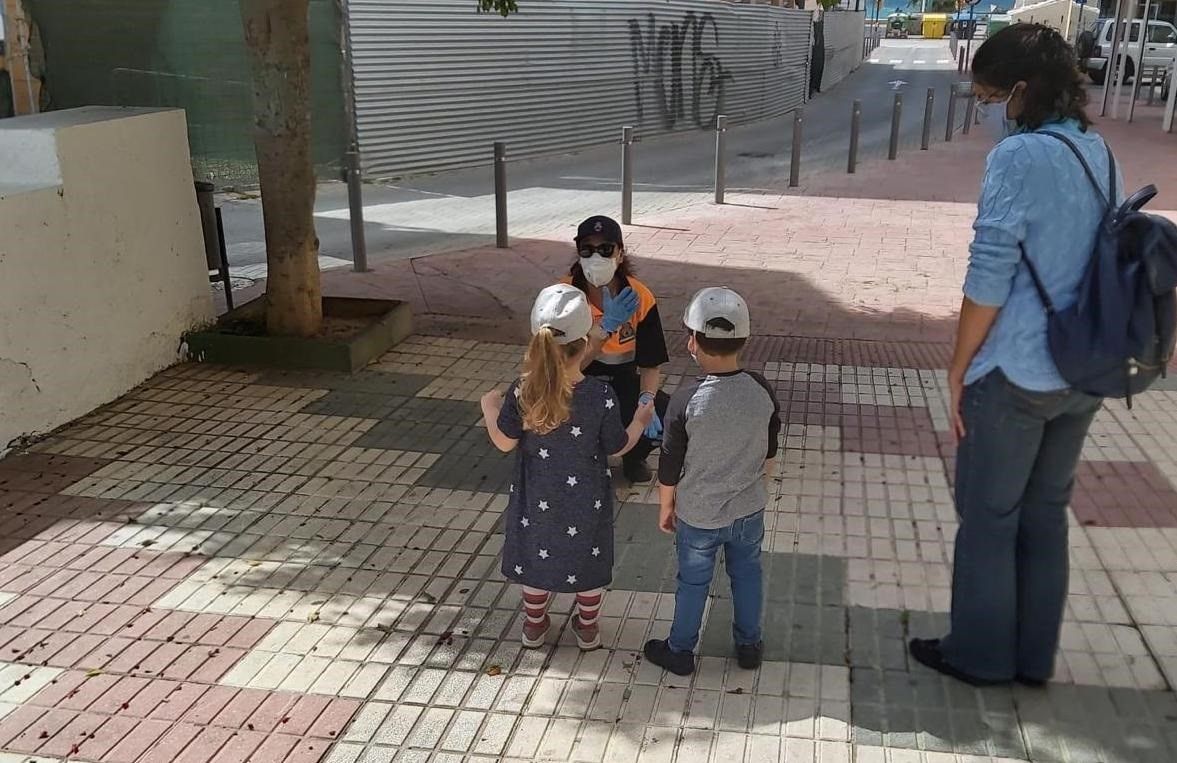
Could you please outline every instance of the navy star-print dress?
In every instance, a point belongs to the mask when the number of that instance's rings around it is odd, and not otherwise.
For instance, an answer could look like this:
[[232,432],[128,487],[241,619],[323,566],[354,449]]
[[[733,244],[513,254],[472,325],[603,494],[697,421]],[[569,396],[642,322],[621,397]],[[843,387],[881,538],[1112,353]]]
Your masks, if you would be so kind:
[[628,439],[621,423],[619,403],[610,385],[596,378],[585,378],[574,388],[570,419],[551,432],[543,435],[524,430],[518,404],[518,381],[508,390],[497,424],[506,436],[518,440],[514,480],[505,519],[502,571],[508,580],[531,587],[556,592],[580,592],[609,585],[613,562],[613,496],[607,457],[623,448]]

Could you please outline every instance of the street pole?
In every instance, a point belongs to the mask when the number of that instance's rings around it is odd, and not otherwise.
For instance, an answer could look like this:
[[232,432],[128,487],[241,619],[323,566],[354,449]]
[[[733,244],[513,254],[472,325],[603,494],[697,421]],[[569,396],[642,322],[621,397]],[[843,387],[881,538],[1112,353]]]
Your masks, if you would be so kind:
[[[1119,57],[1121,61],[1121,65],[1117,67],[1114,97],[1112,107],[1112,118],[1118,120],[1124,82],[1127,75],[1127,69],[1130,58],[1131,33],[1133,29],[1136,15],[1136,0],[1130,0],[1126,15],[1126,23],[1122,33],[1123,40],[1122,45],[1123,55]],[[1134,72],[1135,77],[1139,78],[1141,72]],[[1143,28],[1141,37],[1145,37]]]
[[714,197],[714,203],[718,205],[724,204],[726,183],[725,175],[726,169],[725,150],[727,119],[726,115],[717,115],[716,120],[715,178]]
[[[1127,122],[1132,123],[1134,119],[1134,112],[1141,84],[1144,78],[1145,68],[1144,64],[1145,58],[1146,42],[1148,35],[1148,22],[1151,5],[1151,0],[1145,0],[1141,31],[1137,58],[1140,70],[1135,72],[1134,82],[1131,87],[1129,108]],[[1150,87],[1154,85],[1155,73],[1150,79]]]
[[980,0],[973,0],[969,5],[969,18],[968,31],[965,56],[965,70],[967,71],[971,64],[971,45],[974,34],[974,12],[976,3]]
[[506,143],[500,141],[493,144],[493,173],[496,219],[496,247],[502,249],[509,248],[506,164]]
[[623,126],[622,133],[622,225],[632,225],[633,166],[632,152],[634,139],[634,128],[630,126]]
[[1124,0],[1116,0],[1115,13],[1113,24],[1111,49],[1105,64],[1103,92],[1102,94],[1100,116],[1106,116],[1107,112],[1109,97],[1111,93],[1119,49],[1120,37],[1122,28],[1121,17]]
[[340,11],[341,16],[342,72],[344,104],[348,136],[348,148],[344,156],[345,164],[344,170],[349,202],[349,220],[354,272],[364,272],[368,270],[365,232],[361,157],[358,142],[358,131],[355,101],[355,82],[348,0],[342,0]]

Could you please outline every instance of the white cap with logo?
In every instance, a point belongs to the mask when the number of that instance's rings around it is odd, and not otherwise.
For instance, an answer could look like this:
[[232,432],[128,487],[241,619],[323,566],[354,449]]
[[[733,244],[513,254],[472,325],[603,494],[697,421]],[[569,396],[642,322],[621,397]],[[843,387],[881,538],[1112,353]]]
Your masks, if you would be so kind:
[[592,328],[593,320],[590,306],[583,292],[573,286],[566,284],[555,284],[542,290],[537,297],[530,315],[531,331],[534,336],[543,327],[551,328],[558,344],[567,344],[585,338]]
[[689,303],[684,314],[684,323],[687,328],[708,338],[719,339],[740,339],[750,337],[751,331],[749,310],[745,301],[738,293],[726,287],[707,287],[696,293]]

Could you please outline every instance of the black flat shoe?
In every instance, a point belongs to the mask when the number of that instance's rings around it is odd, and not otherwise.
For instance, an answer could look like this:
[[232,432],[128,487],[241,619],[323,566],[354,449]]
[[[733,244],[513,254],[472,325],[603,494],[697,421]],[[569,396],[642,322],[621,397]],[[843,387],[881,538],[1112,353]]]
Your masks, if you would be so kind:
[[623,463],[623,473],[626,479],[632,484],[645,484],[651,482],[653,478],[653,474],[651,470],[644,461],[633,461],[631,462]]
[[695,659],[693,654],[689,652],[677,652],[672,650],[666,640],[653,639],[646,642],[643,652],[648,661],[678,676],[689,676],[695,671]]
[[737,645],[736,649],[737,657],[737,661],[740,668],[747,670],[754,670],[759,668],[762,663],[763,647],[763,641],[753,644]]
[[1041,689],[1046,687],[1049,679],[1043,679],[1033,678],[1023,675],[1018,675],[1014,678],[1016,682],[1028,688]]
[[1004,681],[980,678],[961,671],[948,664],[940,650],[940,639],[912,639],[909,644],[909,652],[914,659],[921,664],[944,675],[954,678],[975,687],[985,687],[1002,685],[1009,682]]

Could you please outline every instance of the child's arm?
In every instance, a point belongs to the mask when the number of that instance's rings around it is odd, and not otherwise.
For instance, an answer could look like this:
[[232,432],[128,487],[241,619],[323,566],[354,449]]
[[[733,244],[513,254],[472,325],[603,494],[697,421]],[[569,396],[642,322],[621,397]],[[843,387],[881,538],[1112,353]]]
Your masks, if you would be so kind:
[[675,512],[676,502],[676,487],[665,485],[659,483],[659,502],[660,504],[658,526],[663,532],[673,534],[676,529],[676,516]]
[[651,420],[654,412],[654,402],[647,402],[639,405],[631,423],[625,430],[627,441],[623,448],[612,455],[621,456],[629,452],[638,443]]
[[517,447],[519,440],[508,436],[502,432],[499,422],[500,416],[504,407],[504,394],[496,388],[489,391],[482,397],[480,401],[489,437],[493,445],[504,453],[509,453]]

